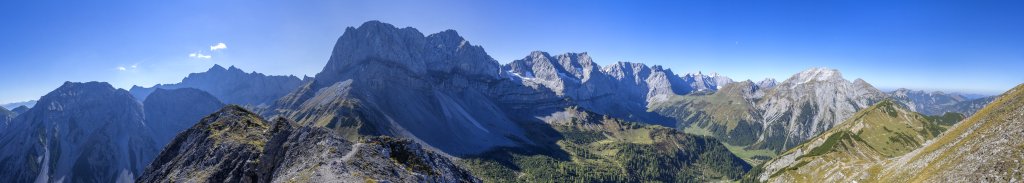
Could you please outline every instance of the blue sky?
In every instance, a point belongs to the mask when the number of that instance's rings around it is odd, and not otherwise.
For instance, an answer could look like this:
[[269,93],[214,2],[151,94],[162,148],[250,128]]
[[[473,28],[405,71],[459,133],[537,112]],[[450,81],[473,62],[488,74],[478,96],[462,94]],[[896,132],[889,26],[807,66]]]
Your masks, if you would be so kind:
[[[503,63],[526,56],[530,51],[539,50],[553,53],[589,52],[599,64],[627,61],[664,65],[679,73],[702,71],[720,73],[738,80],[772,78],[784,79],[804,69],[823,66],[839,69],[847,79],[862,78],[882,89],[903,88],[997,94],[1024,81],[1024,1],[837,1],[749,1],[715,0],[657,2],[616,1],[451,1],[441,2],[380,0],[374,1],[184,1],[84,1],[0,1],[0,74],[0,103],[36,99],[67,81],[105,81],[122,88],[177,82],[189,73],[205,71],[214,64],[234,65],[245,70],[277,75],[315,75],[325,64],[335,40],[348,27],[370,20],[378,20],[402,27],[414,27],[427,34],[453,28],[472,43],[483,46],[492,57]],[[224,43],[227,48],[211,50],[217,43]],[[210,58],[190,57],[194,52]]]

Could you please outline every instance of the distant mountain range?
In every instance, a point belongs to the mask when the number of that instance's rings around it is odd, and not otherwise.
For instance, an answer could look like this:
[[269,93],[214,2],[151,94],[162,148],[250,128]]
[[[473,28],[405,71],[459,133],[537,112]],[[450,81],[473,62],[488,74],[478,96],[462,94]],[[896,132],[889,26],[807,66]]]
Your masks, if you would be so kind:
[[129,90],[136,99],[145,100],[156,88],[165,89],[192,88],[199,89],[211,94],[226,103],[233,104],[253,106],[254,107],[271,105],[275,100],[283,96],[301,84],[302,80],[294,76],[269,76],[255,72],[247,73],[233,66],[226,69],[219,65],[215,65],[207,71],[202,73],[193,73],[183,79],[180,83],[174,84],[159,84],[152,87],[148,87],[134,86]]
[[[1006,155],[997,160],[985,161],[980,154],[956,151],[950,147],[991,148],[1010,155],[1017,151],[977,139],[994,140],[989,131],[1012,134],[1012,117],[1022,114],[1014,104],[1017,89],[998,97],[980,97],[900,89],[886,94],[862,79],[847,80],[837,69],[811,68],[784,80],[736,81],[718,74],[691,73],[680,75],[662,66],[628,62],[599,65],[586,52],[554,55],[539,50],[503,65],[452,30],[426,35],[413,28],[399,28],[382,22],[372,21],[347,29],[338,39],[324,68],[315,77],[273,76],[215,65],[206,72],[190,74],[178,83],[118,90],[103,82],[67,83],[39,99],[38,105],[10,110],[0,109],[0,181],[145,182],[332,182],[388,181],[393,182],[572,182],[721,181],[742,179],[754,181],[908,181],[900,177],[917,177],[933,181],[929,172],[893,168],[900,161],[933,171],[951,171],[950,167],[997,171],[989,165],[1016,160]],[[946,154],[970,159],[984,165],[934,163],[938,162],[967,163]],[[945,154],[917,157],[938,150]],[[949,134],[969,134],[956,139]],[[882,167],[892,172],[877,173]],[[910,156],[916,159],[893,159]]]
[[0,105],[0,106],[9,110],[17,108],[21,106],[24,106],[29,108],[33,107],[36,103],[38,101],[34,100],[30,100],[30,101],[19,102],[11,103]]
[[916,90],[912,90],[901,88],[889,93],[891,97],[906,105],[910,109],[926,115],[942,115],[948,112],[952,112],[970,115],[992,100],[995,96],[979,97],[969,97],[966,95],[954,93],[934,92],[928,92]]

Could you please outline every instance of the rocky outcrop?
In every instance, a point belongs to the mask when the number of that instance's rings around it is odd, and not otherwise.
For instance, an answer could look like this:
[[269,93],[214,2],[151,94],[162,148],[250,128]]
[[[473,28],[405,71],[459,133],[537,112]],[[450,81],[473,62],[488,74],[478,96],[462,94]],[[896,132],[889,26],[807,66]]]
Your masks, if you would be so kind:
[[153,131],[153,137],[157,145],[161,147],[165,145],[180,132],[192,126],[203,117],[220,109],[224,104],[208,93],[197,89],[189,88],[174,89],[168,90],[157,88],[154,92],[147,97],[143,103],[145,114],[146,123]]
[[110,84],[97,82],[81,83],[66,82],[59,88],[42,97],[37,106],[18,116],[0,137],[0,179],[4,182],[58,182],[62,181],[77,182],[132,182],[133,178],[142,173],[144,167],[156,154],[158,150],[143,119],[143,108],[127,91],[113,88]]
[[380,137],[368,138],[357,143],[349,141],[330,129],[319,127],[296,127],[288,120],[279,117],[272,124],[262,120],[259,116],[240,107],[232,104],[209,116],[179,135],[170,143],[141,177],[139,182],[359,182],[375,181],[380,182],[479,182],[473,176],[458,167],[445,157],[424,149],[411,141]]
[[130,90],[133,96],[140,100],[144,100],[157,88],[167,89],[192,88],[202,90],[211,94],[225,103],[232,104],[244,105],[253,107],[266,106],[297,88],[303,81],[294,76],[269,76],[255,72],[247,73],[242,70],[232,66],[226,69],[219,65],[215,65],[206,72],[190,74],[179,83],[173,84],[160,84],[150,87],[133,86]]

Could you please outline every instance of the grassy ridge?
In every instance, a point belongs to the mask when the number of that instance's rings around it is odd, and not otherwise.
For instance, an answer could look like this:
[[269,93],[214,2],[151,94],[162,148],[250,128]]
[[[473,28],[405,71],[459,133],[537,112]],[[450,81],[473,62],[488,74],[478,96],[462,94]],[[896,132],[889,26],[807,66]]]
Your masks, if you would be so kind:
[[[868,108],[858,112],[848,120],[794,148],[787,151],[778,158],[768,162],[763,166],[775,168],[760,168],[765,172],[756,172],[761,175],[770,175],[769,178],[785,181],[827,181],[825,182],[858,180],[843,175],[854,175],[868,170],[871,164],[879,162],[884,159],[901,156],[921,147],[925,142],[938,136],[951,124],[962,119],[962,115],[952,113],[941,116],[925,116],[907,109],[890,100],[883,100]],[[791,160],[781,160],[786,158],[794,158]]]

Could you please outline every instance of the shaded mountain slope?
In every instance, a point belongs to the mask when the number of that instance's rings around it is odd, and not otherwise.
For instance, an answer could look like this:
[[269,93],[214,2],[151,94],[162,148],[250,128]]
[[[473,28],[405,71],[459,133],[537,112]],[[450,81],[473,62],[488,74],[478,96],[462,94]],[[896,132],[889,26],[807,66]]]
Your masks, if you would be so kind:
[[179,133],[192,126],[203,117],[220,109],[225,105],[208,93],[197,89],[189,88],[174,89],[168,90],[157,88],[143,103],[147,125],[153,130],[153,137],[157,145],[164,146]]
[[140,175],[144,167],[156,154],[158,150],[143,120],[143,108],[127,91],[113,88],[110,84],[97,82],[81,83],[66,82],[59,88],[40,98],[37,106],[18,116],[12,124],[0,137],[0,176],[3,182],[30,182],[34,181],[51,182],[67,181],[74,182],[131,182],[135,176]]

